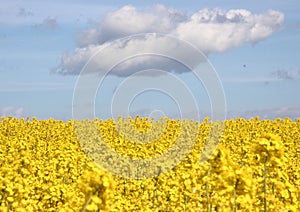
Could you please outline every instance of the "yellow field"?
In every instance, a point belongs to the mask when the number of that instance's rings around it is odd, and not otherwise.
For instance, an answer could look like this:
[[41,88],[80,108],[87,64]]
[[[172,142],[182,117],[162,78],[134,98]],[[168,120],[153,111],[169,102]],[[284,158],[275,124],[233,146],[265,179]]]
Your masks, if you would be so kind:
[[[299,166],[300,146],[300,119],[293,121],[289,119],[261,120],[257,117],[249,120],[241,119],[223,121],[224,127],[216,150],[206,161],[203,149],[209,148],[210,140],[214,138],[211,134],[211,129],[218,130],[222,123],[210,121],[206,118],[203,122],[172,120],[166,118],[159,121],[148,120],[144,118],[129,119],[125,118],[102,120],[71,121],[65,122],[57,120],[17,119],[10,117],[3,117],[0,122],[0,211],[300,211],[300,170]],[[98,141],[101,135],[109,147],[126,158],[132,158],[136,160],[145,160],[165,154],[178,139],[189,141],[189,132],[192,128],[197,129],[197,136],[191,151],[176,167],[155,177],[147,179],[127,179],[123,177],[114,175],[99,168],[87,155],[92,155],[104,158],[111,164],[117,162],[100,150],[89,145]],[[132,133],[125,136],[118,133],[122,128],[129,128],[130,124]],[[92,129],[94,125],[100,133],[96,134]],[[137,143],[139,139],[144,139],[145,143]],[[144,176],[145,173],[137,173],[137,176]],[[152,132],[147,137],[143,136],[148,132]],[[151,168],[147,169],[151,175]]]

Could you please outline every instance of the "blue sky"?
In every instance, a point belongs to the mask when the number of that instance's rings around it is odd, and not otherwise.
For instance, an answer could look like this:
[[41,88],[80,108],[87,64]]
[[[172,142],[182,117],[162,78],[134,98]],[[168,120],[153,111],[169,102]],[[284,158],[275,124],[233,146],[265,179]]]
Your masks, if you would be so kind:
[[[72,100],[82,63],[87,62],[82,55],[88,56],[87,49],[93,49],[107,44],[113,40],[136,33],[151,32],[165,33],[186,40],[204,52],[216,71],[223,85],[227,106],[227,118],[239,116],[247,118],[258,115],[264,118],[288,117],[295,118],[300,116],[300,100],[299,96],[300,86],[300,26],[299,1],[244,1],[240,2],[232,1],[198,1],[100,1],[21,1],[2,1],[0,8],[0,115],[27,116],[36,116],[41,119],[53,118],[66,120],[72,118]],[[136,96],[129,109],[131,114],[148,115],[152,112],[177,117],[180,112],[175,100],[161,92],[149,91]],[[120,83],[130,77],[129,70],[135,70],[130,67],[119,70],[121,74],[112,74],[106,78],[105,84],[98,93],[95,102],[96,115],[102,118],[111,117],[111,100]],[[210,114],[210,100],[203,86],[193,79],[193,75],[188,70],[181,74],[178,67],[173,73],[186,83],[192,91],[199,106],[202,117]],[[141,84],[150,79],[144,76],[139,78]],[[233,35],[233,39],[225,37],[226,33]],[[117,23],[115,17],[122,18]],[[191,109],[190,114],[196,113]]]

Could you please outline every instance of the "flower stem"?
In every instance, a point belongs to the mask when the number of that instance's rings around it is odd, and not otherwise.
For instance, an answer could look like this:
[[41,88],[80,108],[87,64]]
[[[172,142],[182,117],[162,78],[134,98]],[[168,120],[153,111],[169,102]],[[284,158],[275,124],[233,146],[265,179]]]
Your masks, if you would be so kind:
[[[205,186],[206,188],[206,193],[207,207],[207,212],[210,212],[211,210],[211,205],[209,195],[209,191],[208,184],[207,181]],[[211,163],[206,173],[206,176],[208,176],[210,172],[211,166],[212,165]]]
[[267,191],[267,165],[269,157],[269,155],[267,152],[266,160],[264,166],[264,212],[267,212],[267,201],[266,197]]
[[232,208],[232,212],[235,212],[236,211],[235,207],[236,203],[236,191],[238,183],[238,179],[237,179],[234,187],[233,194],[233,199]]
[[86,210],[86,208],[90,203],[92,199],[93,194],[91,193],[88,199],[85,203],[81,211],[81,212],[85,212]]

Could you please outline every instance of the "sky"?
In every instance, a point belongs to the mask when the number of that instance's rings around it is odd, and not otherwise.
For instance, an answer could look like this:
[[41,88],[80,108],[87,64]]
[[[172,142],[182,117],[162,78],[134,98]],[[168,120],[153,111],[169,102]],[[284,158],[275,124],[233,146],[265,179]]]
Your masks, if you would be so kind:
[[[97,117],[104,119],[120,115],[187,118],[203,119],[221,111],[226,113],[226,119],[241,117],[248,118],[258,116],[269,119],[289,117],[293,119],[298,118],[300,113],[300,100],[299,96],[300,86],[300,2],[296,0],[240,1],[195,0],[185,1],[174,0],[156,1],[93,1],[57,1],[11,0],[0,3],[0,116],[31,117],[35,116],[40,119],[52,118],[65,120],[77,118],[75,111],[87,109],[86,118]],[[84,78],[84,71],[91,61],[95,62],[91,79],[83,88],[84,92],[80,94],[80,80]],[[92,81],[101,75],[103,80],[92,92]],[[204,73],[199,81],[195,70],[202,64]],[[201,58],[192,53],[195,49],[202,54]],[[111,62],[115,61],[111,70],[105,70]],[[184,59],[183,62],[172,58],[172,56]],[[88,100],[88,96],[92,96],[92,101]],[[187,68],[186,63],[192,65]]]

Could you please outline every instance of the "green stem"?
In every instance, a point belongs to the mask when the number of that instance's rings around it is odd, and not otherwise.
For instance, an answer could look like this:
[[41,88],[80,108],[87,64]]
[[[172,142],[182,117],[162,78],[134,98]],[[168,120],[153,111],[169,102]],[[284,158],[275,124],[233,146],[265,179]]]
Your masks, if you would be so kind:
[[232,212],[235,212],[236,211],[235,207],[236,203],[236,193],[238,182],[240,180],[236,179],[238,180],[236,181],[233,193],[233,199],[232,208]]
[[[208,184],[207,181],[205,186],[206,188],[206,193],[207,207],[207,212],[210,212],[211,210],[211,205],[209,199],[209,193]],[[208,176],[210,172],[211,164],[210,165],[206,173],[206,176]]]
[[[93,195],[97,194],[98,192],[102,190],[103,187],[101,185],[97,187],[94,192],[91,193],[88,199],[85,203],[81,211],[81,212],[85,212],[86,210],[86,208],[90,203],[92,199]],[[99,210],[99,205],[98,208],[98,212],[101,208]]]
[[154,191],[153,190],[152,203],[152,207],[154,210],[155,203],[156,189],[156,187]]
[[186,207],[187,199],[185,195],[186,194],[182,194],[184,195],[184,211],[186,211]]
[[264,166],[264,212],[267,212],[267,201],[266,197],[267,191],[267,165],[269,157],[269,155],[267,152],[266,160]]
[[152,207],[154,210],[155,203],[155,199],[157,196],[157,186],[156,188],[157,184],[157,180],[158,179],[154,178],[155,181],[153,194],[152,199]]
[[124,180],[124,190],[123,195],[126,196],[126,180]]
[[85,212],[86,210],[86,208],[90,203],[92,199],[93,194],[92,192],[88,199],[85,203],[81,211],[81,212]]

